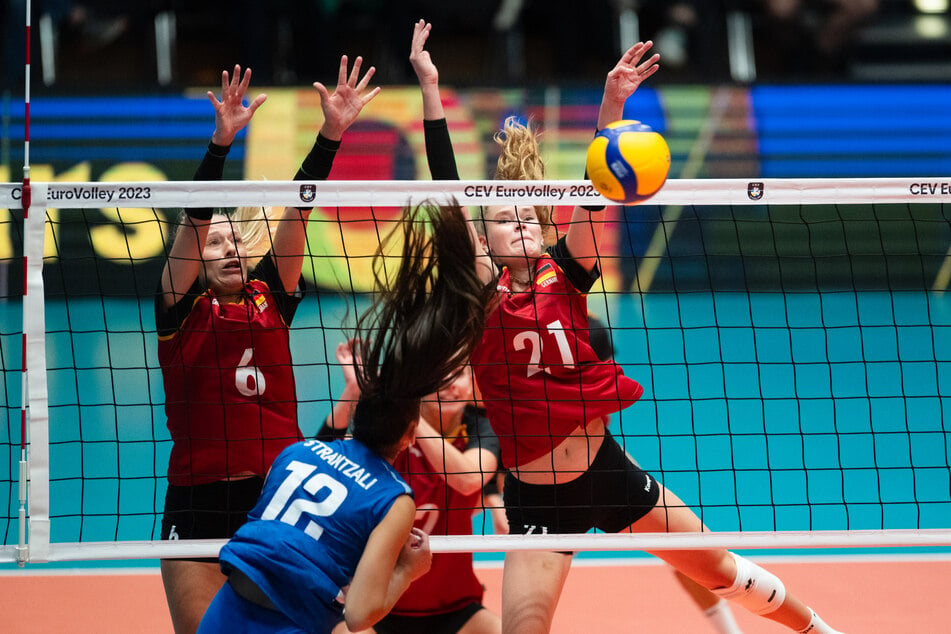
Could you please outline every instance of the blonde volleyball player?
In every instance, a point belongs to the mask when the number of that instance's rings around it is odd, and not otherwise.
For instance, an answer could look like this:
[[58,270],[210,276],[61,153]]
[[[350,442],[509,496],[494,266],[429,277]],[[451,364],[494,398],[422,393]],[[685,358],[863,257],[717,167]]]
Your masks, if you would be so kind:
[[[248,250],[236,223],[209,208],[190,209],[172,243],[161,276],[155,302],[159,361],[162,369],[167,423],[173,443],[167,476],[168,482],[162,525],[162,539],[204,539],[232,537],[258,498],[266,471],[280,451],[300,438],[288,329],[303,294],[304,230],[310,210],[288,207],[275,233],[273,245],[253,269],[247,270]],[[380,89],[367,89],[373,67],[360,77],[361,58],[357,58],[348,73],[347,58],[342,57],[336,89],[332,94],[321,84],[316,84],[325,118],[313,149],[303,161],[298,180],[323,180],[328,176],[341,136]],[[161,561],[161,571],[173,626],[178,634],[194,632],[209,602],[225,581],[216,560],[168,559]],[[243,101],[252,75],[236,66],[232,75],[222,73],[221,99],[208,95],[215,110],[215,130],[205,156],[196,173],[196,180],[220,180],[226,155],[236,134],[245,127],[266,97],[261,94],[246,106]]]
[[[636,402],[644,390],[612,361],[599,361],[590,344],[586,294],[600,274],[598,257],[604,209],[575,207],[566,234],[556,241],[549,208],[524,205],[485,206],[474,223],[480,250],[491,259],[492,266],[474,263],[497,290],[487,307],[486,329],[471,361],[489,418],[501,444],[503,464],[510,470],[505,480],[504,501],[512,533],[584,533],[594,528],[609,532],[697,532],[709,530],[688,506],[649,474],[639,468],[607,430],[603,418]],[[786,590],[781,580],[749,560],[722,549],[659,551],[653,553],[707,590],[798,632],[836,634],[810,608]],[[502,607],[503,633],[524,634],[548,631],[571,563],[571,552],[509,552],[504,563]],[[598,129],[622,118],[624,103],[640,84],[658,70],[658,55],[647,57],[651,42],[632,45],[608,74],[598,118]],[[496,139],[502,147],[495,178],[507,180],[543,180],[545,175],[534,130],[509,119]],[[451,147],[439,147],[435,139],[427,139],[427,150],[444,159],[452,157]],[[420,21],[416,33],[425,42],[429,26]],[[427,134],[439,133],[439,126],[426,126]],[[433,110],[424,103],[424,116],[429,119]]]

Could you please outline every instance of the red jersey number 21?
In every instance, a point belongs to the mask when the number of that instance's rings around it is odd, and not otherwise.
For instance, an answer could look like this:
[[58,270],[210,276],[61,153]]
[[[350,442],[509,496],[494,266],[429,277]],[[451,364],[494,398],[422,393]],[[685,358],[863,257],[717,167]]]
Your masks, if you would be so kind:
[[516,351],[528,350],[530,354],[530,360],[526,367],[527,377],[531,377],[541,372],[551,374],[551,369],[541,365],[544,342],[554,340],[561,358],[561,367],[568,368],[574,368],[574,361],[571,349],[564,328],[559,319],[548,324],[546,334],[534,331],[524,331],[514,335],[513,344]]

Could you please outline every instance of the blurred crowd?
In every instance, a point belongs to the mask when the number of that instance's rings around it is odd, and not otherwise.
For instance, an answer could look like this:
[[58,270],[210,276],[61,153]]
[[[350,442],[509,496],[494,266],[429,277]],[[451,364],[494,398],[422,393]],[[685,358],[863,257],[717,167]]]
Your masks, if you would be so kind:
[[[62,69],[56,80],[64,88],[134,85],[155,81],[156,47],[171,47],[175,85],[186,85],[214,80],[213,71],[237,62],[252,67],[260,84],[293,85],[332,73],[340,53],[363,54],[378,67],[380,82],[412,82],[405,43],[415,20],[424,17],[452,35],[452,45],[433,51],[444,60],[445,80],[457,84],[503,85],[531,81],[597,81],[630,38],[653,39],[668,77],[687,81],[730,82],[728,26],[731,14],[744,16],[749,25],[759,78],[780,79],[812,72],[832,79],[844,73],[855,32],[874,18],[884,0],[491,0],[465,5],[433,0],[231,0],[154,0],[133,4],[109,0],[33,0],[33,65],[54,61]],[[5,87],[22,82],[25,0],[0,0],[4,28],[3,62]],[[159,15],[166,17],[164,30],[156,28]]]

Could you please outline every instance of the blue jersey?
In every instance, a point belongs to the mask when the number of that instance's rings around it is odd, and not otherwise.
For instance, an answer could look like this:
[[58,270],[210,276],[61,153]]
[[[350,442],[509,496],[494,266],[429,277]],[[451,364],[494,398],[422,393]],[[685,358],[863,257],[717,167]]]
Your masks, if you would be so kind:
[[399,495],[412,495],[411,489],[389,463],[355,439],[327,443],[311,440],[290,445],[274,461],[257,504],[250,512],[248,521],[221,550],[219,556],[223,572],[238,568],[257,584],[280,610],[305,631],[330,631],[341,618],[341,607],[335,600],[343,587],[349,584],[371,533],[383,519]]

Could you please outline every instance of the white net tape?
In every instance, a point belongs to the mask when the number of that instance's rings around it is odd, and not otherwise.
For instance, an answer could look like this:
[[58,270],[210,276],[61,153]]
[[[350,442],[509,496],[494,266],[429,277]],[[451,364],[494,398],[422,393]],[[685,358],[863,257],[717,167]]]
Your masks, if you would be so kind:
[[[226,207],[246,206],[393,207],[453,199],[461,205],[550,204],[559,206],[611,204],[593,190],[589,181],[473,181],[437,182],[427,181],[227,182],[33,183],[32,190],[33,209],[25,225],[26,291],[23,307],[28,381],[30,480],[30,561],[214,556],[222,544],[222,540],[81,542],[53,543],[50,536],[48,424],[44,350],[43,293],[43,243],[45,214],[36,212],[46,207],[56,209]],[[433,537],[433,552],[541,550],[652,550],[720,547],[739,548],[830,548],[951,545],[951,528],[899,529],[889,530],[741,531],[706,533],[615,535],[463,536]],[[951,178],[847,179],[672,180],[646,204],[670,206],[767,205],[830,205],[951,204]],[[0,184],[0,208],[18,209],[23,194],[19,184]],[[17,552],[14,546],[1,546],[0,561],[16,561]]]

